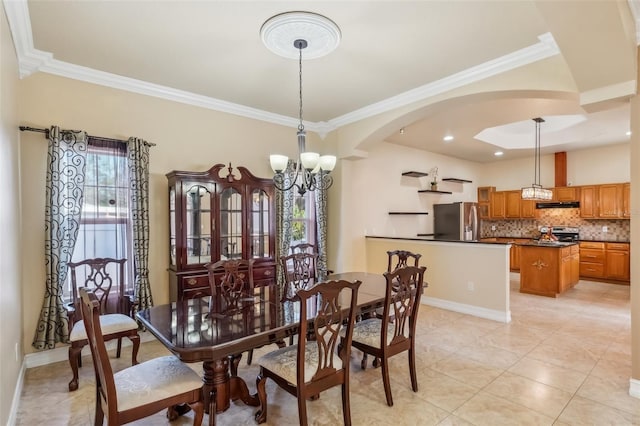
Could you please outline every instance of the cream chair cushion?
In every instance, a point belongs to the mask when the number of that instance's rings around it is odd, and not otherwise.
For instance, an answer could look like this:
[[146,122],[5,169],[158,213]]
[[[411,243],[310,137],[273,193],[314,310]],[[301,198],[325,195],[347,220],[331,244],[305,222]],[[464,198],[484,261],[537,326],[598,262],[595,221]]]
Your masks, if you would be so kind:
[[[106,314],[99,317],[103,336],[106,336],[111,334],[129,330],[138,330],[138,325],[135,320],[128,316],[123,314]],[[74,324],[69,339],[72,342],[86,340],[87,336],[83,319]]]
[[[370,318],[356,323],[354,326],[352,340],[358,342],[362,343],[375,348],[380,348],[382,324],[382,319],[378,318]],[[394,323],[389,322],[387,328],[387,344],[390,344],[394,334]],[[340,334],[344,337],[344,333]]]
[[164,399],[183,393],[201,388],[204,383],[198,374],[174,356],[166,356],[147,361],[127,368],[114,374],[117,398],[117,405],[118,411],[123,411]]
[[[264,367],[286,380],[291,384],[297,385],[297,351],[298,345],[291,345],[268,353],[261,357],[258,362],[260,366]],[[317,371],[318,365],[318,351],[317,342],[311,341],[306,343],[305,348],[305,360],[304,377],[305,383],[309,382]],[[337,354],[333,354],[333,366],[337,369],[342,369],[342,360]]]

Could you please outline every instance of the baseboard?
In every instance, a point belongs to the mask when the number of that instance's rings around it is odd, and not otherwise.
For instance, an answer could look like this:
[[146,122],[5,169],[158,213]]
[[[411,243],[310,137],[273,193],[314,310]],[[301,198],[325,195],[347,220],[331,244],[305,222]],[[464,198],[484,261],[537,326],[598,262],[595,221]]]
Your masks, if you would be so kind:
[[466,304],[459,303],[437,298],[422,296],[421,303],[431,306],[478,317],[505,323],[511,322],[511,316],[510,311],[498,311]]
[[640,380],[631,378],[630,380],[629,393],[630,396],[640,399]]
[[[26,364],[26,368],[31,368],[50,364],[63,361],[68,361],[68,346],[65,345],[54,349],[36,352],[25,355],[23,364]],[[155,338],[150,332],[139,332],[141,343],[155,340]],[[111,341],[105,342],[108,351],[116,348],[117,343],[116,339]],[[83,348],[80,356],[90,356],[90,349],[88,345]],[[125,338],[122,342],[122,346],[126,347],[131,345],[131,342]]]
[[16,424],[18,409],[19,409],[20,399],[23,387],[24,379],[26,368],[24,360],[22,361],[16,385],[14,392],[13,397],[11,408],[7,422],[7,426],[13,426]]

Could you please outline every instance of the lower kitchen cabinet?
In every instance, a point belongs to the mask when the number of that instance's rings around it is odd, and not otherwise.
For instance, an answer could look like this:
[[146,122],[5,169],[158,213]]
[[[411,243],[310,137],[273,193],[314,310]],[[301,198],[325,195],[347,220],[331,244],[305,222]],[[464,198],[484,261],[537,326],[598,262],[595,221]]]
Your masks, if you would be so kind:
[[629,244],[625,243],[605,243],[606,257],[606,267],[605,274],[607,278],[623,281],[630,281],[630,253]]
[[606,242],[596,242],[580,241],[580,277],[589,279],[608,280],[612,280],[626,282],[630,281],[630,247],[629,243]]

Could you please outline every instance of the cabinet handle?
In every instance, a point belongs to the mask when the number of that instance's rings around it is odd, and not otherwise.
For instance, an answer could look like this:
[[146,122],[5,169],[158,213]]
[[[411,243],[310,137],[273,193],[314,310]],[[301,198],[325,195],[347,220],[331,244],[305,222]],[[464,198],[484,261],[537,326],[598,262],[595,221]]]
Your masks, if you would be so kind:
[[193,285],[197,283],[197,280],[194,278],[190,278],[186,280],[189,285]]
[[265,277],[266,276],[268,276],[272,275],[272,271],[270,270],[268,270],[264,272]]

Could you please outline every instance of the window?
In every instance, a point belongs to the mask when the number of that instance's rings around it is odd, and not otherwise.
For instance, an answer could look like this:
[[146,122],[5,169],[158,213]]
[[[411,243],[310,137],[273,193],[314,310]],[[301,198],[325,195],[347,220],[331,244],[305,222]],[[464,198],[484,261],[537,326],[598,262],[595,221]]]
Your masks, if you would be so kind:
[[302,196],[295,192],[293,206],[292,236],[290,245],[295,245],[303,243],[315,244],[316,223],[315,216],[315,205],[313,192],[307,192]]
[[[131,232],[132,227],[129,216],[128,173],[126,146],[124,142],[106,141],[89,137],[84,192],[80,226],[71,262],[77,262],[85,259],[106,257],[127,259],[126,265],[125,292],[133,292],[133,258]],[[68,277],[64,297],[69,300],[71,290],[70,276]],[[79,282],[84,282],[84,276],[77,276]],[[117,292],[118,288],[112,288],[111,292]]]

